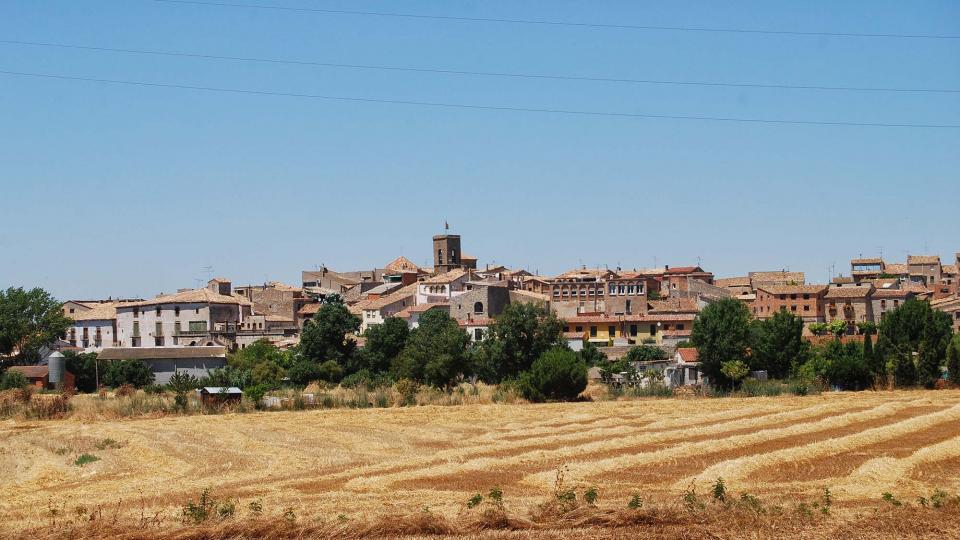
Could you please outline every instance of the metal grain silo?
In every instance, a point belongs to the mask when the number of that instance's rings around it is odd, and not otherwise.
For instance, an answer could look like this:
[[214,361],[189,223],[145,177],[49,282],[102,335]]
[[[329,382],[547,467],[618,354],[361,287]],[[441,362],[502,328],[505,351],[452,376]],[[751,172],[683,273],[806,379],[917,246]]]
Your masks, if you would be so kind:
[[66,365],[66,358],[61,352],[56,351],[48,357],[49,382],[55,389],[62,390],[65,381]]

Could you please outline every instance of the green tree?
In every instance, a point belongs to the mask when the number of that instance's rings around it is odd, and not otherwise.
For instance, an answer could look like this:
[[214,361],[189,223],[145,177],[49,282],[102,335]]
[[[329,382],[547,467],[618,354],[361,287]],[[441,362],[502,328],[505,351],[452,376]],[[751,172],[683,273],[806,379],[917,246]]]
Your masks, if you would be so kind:
[[72,321],[63,314],[61,304],[43,289],[37,288],[29,290],[11,287],[4,291],[0,289],[0,355],[9,355],[16,352],[16,360],[23,361],[37,359],[40,348],[62,338]]
[[142,361],[138,360],[118,360],[109,363],[103,375],[104,384],[111,387],[116,388],[125,384],[129,384],[136,388],[142,388],[154,382],[154,375],[148,365]]
[[804,324],[802,318],[785,311],[779,311],[767,320],[755,320],[751,325],[751,367],[756,370],[766,370],[770,377],[780,379],[787,377],[808,359],[809,349],[809,343],[802,337]]
[[300,349],[300,355],[305,359],[319,364],[329,360],[335,361],[342,366],[348,366],[356,347],[356,342],[352,339],[348,339],[347,335],[354,334],[359,330],[361,322],[359,318],[351,314],[340,298],[335,295],[325,301],[316,315],[310,320],[305,323],[301,336]]
[[188,394],[199,387],[199,380],[194,376],[184,371],[177,370],[171,377],[167,385],[168,389],[174,393],[175,405],[179,410],[186,410],[188,403]]
[[370,327],[365,333],[366,341],[362,355],[363,361],[350,371],[354,372],[365,369],[374,374],[380,374],[389,371],[391,365],[404,348],[410,332],[407,322],[397,317],[387,317],[382,324]]
[[299,386],[305,386],[314,381],[321,380],[320,366],[313,362],[306,360],[302,360],[297,362],[286,372],[292,384]]
[[885,367],[881,356],[875,352],[873,345],[873,340],[872,333],[864,333],[863,352],[863,358],[866,366],[874,377],[882,376],[885,372]]
[[605,365],[608,361],[607,355],[601,351],[597,346],[588,340],[583,340],[583,347],[577,354],[584,362],[588,367]]
[[[926,388],[930,389],[934,388],[936,381],[940,379],[942,375],[942,362],[926,343],[922,341],[917,357],[917,370],[918,382]],[[948,341],[948,347],[951,342]]]
[[960,335],[949,343],[946,356],[948,375],[950,382],[955,385],[960,385],[960,341]]
[[746,360],[749,343],[749,329],[751,316],[746,306],[737,299],[722,299],[709,305],[703,309],[698,318],[694,321],[691,338],[691,343],[697,348],[701,371],[709,377],[710,383],[719,387],[728,388],[732,387],[734,382],[722,372],[722,364],[730,360]]
[[909,387],[917,384],[917,371],[915,362],[913,357],[913,353],[901,353],[893,352],[888,361],[893,373],[895,385],[901,387]]
[[828,328],[831,334],[832,334],[838,339],[839,339],[848,332],[848,325],[846,321],[839,319],[837,319],[828,323]]
[[0,376],[0,391],[16,388],[24,388],[29,385],[29,381],[23,373],[17,370],[8,370]]
[[872,385],[873,375],[864,357],[864,346],[856,342],[851,342],[844,344],[838,341],[833,341],[820,346],[816,352],[823,357],[827,366],[826,377],[830,384],[844,390],[860,390],[868,388]]
[[732,360],[721,363],[721,372],[731,382],[734,387],[739,387],[743,380],[749,375],[750,371],[749,366],[741,360]]
[[526,399],[536,402],[549,401],[567,401],[576,399],[587,387],[587,365],[573,352],[566,348],[555,348],[545,353],[533,363],[530,370],[522,374],[519,381],[520,390]]
[[332,360],[329,360],[319,365],[317,371],[320,379],[328,382],[335,383],[341,380],[344,372],[342,367],[336,362]]
[[664,360],[668,358],[667,353],[659,347],[651,345],[640,345],[629,348],[624,358],[629,362],[647,362],[651,361]]
[[280,365],[270,362],[260,362],[254,366],[249,371],[249,384],[253,386],[263,385],[271,389],[278,388],[286,375],[286,371]]
[[808,328],[814,335],[821,336],[826,335],[829,330],[829,325],[821,322],[811,323]]
[[292,355],[285,351],[281,350],[269,341],[265,339],[261,339],[249,345],[230,354],[228,360],[228,364],[236,368],[250,370],[255,366],[264,362],[271,363],[285,369],[290,367],[294,362]]
[[64,351],[64,355],[66,363],[66,370],[74,375],[75,386],[78,392],[85,393],[95,392],[97,389],[98,376],[103,375],[98,372],[98,357],[97,353],[79,353],[72,351]]
[[[894,359],[896,384],[909,386],[917,383],[931,386],[940,377],[940,369],[946,358],[947,346],[952,337],[951,321],[948,314],[933,309],[926,300],[909,299],[896,309],[887,313],[879,327],[879,338],[876,350],[882,357]],[[904,378],[911,373],[919,378],[909,382]],[[915,354],[920,362],[920,366],[914,363]],[[918,358],[923,348],[922,358]]]
[[563,323],[551,312],[542,307],[528,303],[510,304],[501,314],[496,317],[480,345],[475,357],[477,374],[487,382],[496,383],[504,379],[517,376],[520,372],[528,370],[534,361],[547,351],[556,347],[567,347],[563,334]]
[[419,326],[411,331],[403,350],[395,360],[393,370],[398,378],[404,378],[441,388],[449,388],[457,378],[468,370],[468,349],[470,338],[446,312],[434,309],[421,314]]

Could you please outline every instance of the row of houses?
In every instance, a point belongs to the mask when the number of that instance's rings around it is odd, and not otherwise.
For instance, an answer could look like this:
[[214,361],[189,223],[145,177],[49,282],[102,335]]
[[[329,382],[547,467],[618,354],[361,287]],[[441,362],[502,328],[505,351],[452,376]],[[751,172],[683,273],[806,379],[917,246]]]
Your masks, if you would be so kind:
[[551,310],[563,321],[565,335],[575,349],[588,341],[607,349],[614,358],[634,344],[651,343],[671,351],[690,338],[696,316],[708,304],[724,297],[743,301],[755,318],[766,319],[783,310],[796,314],[808,324],[844,320],[851,335],[864,321],[881,322],[887,313],[913,297],[930,299],[935,307],[949,313],[960,331],[960,299],[957,294],[957,261],[946,266],[935,256],[909,256],[907,264],[888,264],[881,259],[852,259],[850,276],[840,276],[825,284],[807,284],[805,273],[785,270],[751,272],[742,277],[717,278],[699,265],[638,269],[578,267],[554,276],[542,276],[527,270],[488,265],[478,269],[476,258],[462,253],[460,235],[443,234],[432,237],[433,267],[421,267],[401,255],[380,268],[339,273],[324,266],[302,272],[299,287],[276,282],[234,287],[229,279],[211,279],[205,287],[183,290],[146,299],[73,300],[63,304],[64,313],[74,321],[66,337],[68,345],[82,351],[107,352],[104,357],[156,359],[166,373],[165,358],[201,370],[217,363],[226,351],[240,349],[263,339],[285,348],[297,344],[304,324],[318,312],[325,298],[337,294],[360,320],[360,334],[394,316],[416,328],[423,313],[438,309],[450,314],[475,341],[483,339],[494,319],[512,303],[531,303]]

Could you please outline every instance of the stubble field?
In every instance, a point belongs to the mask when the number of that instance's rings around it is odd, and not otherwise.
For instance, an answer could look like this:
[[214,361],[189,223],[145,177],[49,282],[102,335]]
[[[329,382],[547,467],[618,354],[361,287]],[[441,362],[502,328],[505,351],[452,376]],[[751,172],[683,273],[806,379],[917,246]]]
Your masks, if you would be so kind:
[[[960,493],[960,391],[828,393],[820,396],[735,399],[673,399],[538,405],[483,405],[216,415],[81,423],[77,421],[7,422],[0,425],[0,533],[11,537],[26,533],[57,536],[95,519],[137,523],[155,536],[182,534],[181,508],[208,487],[218,500],[235,500],[239,520],[253,503],[262,505],[262,515],[295,523],[369,523],[385,517],[421,513],[455,521],[470,513],[464,505],[471,496],[499,487],[509,513],[524,517],[554,496],[558,470],[563,472],[564,488],[573,488],[580,498],[586,488],[597,487],[598,506],[623,509],[636,493],[651,507],[680,508],[681,495],[692,489],[709,503],[711,486],[721,477],[732,497],[747,492],[778,512],[793,515],[800,501],[818,501],[827,487],[833,500],[829,522],[819,519],[808,531],[811,536],[831,537],[838,529],[889,506],[880,499],[885,492],[910,503],[937,491]],[[579,523],[574,530],[585,537],[631,535],[641,523],[617,531],[601,524]],[[568,531],[483,531],[489,537],[577,536]],[[74,463],[82,453],[100,458],[82,466]]]

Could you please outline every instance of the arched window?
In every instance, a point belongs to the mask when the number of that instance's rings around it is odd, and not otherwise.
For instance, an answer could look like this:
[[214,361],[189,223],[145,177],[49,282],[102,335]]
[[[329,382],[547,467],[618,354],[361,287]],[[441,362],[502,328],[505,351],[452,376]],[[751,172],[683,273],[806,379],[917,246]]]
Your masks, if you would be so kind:
[[479,314],[483,313],[483,303],[481,302],[476,302],[474,305],[474,313]]
[[443,255],[443,250],[439,248],[437,254],[438,264],[444,264]]
[[455,249],[451,249],[450,254],[450,262],[454,264],[458,263],[457,262],[457,256],[456,251]]

